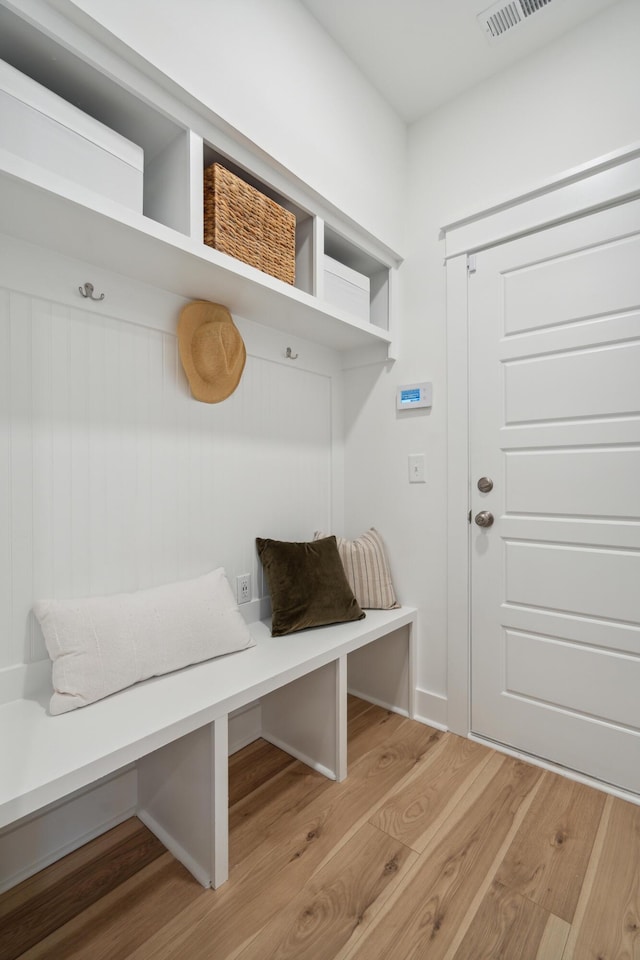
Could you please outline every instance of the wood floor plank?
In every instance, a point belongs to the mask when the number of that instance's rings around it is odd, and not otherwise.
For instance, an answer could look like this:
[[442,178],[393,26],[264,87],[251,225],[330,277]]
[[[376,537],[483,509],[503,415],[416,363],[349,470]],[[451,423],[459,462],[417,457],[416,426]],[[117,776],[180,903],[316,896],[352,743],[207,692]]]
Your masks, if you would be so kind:
[[564,956],[564,952],[571,928],[569,923],[551,914],[549,917],[544,933],[539,945],[535,960],[563,960]]
[[[536,960],[547,926],[549,914],[538,905],[520,894],[494,881],[475,916],[460,946],[453,955],[452,960],[488,960],[492,958],[516,958],[520,960]],[[547,956],[544,960],[562,960],[562,952],[555,957]]]
[[593,853],[593,862],[590,866],[576,914],[574,924],[563,960],[639,960],[640,952],[640,807],[616,798],[609,797]]
[[539,791],[498,872],[496,879],[508,888],[519,892],[551,913],[570,923],[572,922],[602,813],[606,796],[584,785],[549,772],[544,774]]
[[433,751],[428,761],[410,783],[404,784],[393,792],[371,819],[371,823],[420,852],[424,850],[437,826],[439,819],[452,802],[457,802],[457,793],[464,794],[490,756],[491,750],[470,740],[450,734],[445,734],[439,748]]
[[189,905],[199,898],[206,897],[208,893],[186,870],[182,865],[167,852],[22,955],[19,960],[119,960],[126,960],[133,951]]
[[399,883],[405,870],[417,857],[409,848],[366,822],[325,866],[263,928],[249,946],[238,955],[239,960],[331,960],[357,935],[368,913],[375,911],[378,902],[391,887]]
[[347,694],[347,717],[348,723],[371,708],[372,704],[362,699],[351,694]]
[[424,957],[434,960],[444,957],[463,928],[463,922],[482,882],[489,877],[497,855],[505,843],[509,842],[519,822],[518,811],[528,800],[541,774],[539,770],[511,758],[496,756],[490,759],[464,799],[458,803],[439,833],[421,856],[412,873],[410,882],[379,921],[349,956],[350,960],[411,960]]
[[146,829],[137,818],[131,817],[98,837],[90,841],[7,891],[0,896],[0,921],[26,902],[46,893],[51,889],[63,885],[88,863],[101,856],[108,854],[114,845],[139,835],[140,831]]
[[229,813],[229,858],[230,870],[238,867],[245,859],[253,854],[266,834],[273,830],[274,825],[300,813],[302,809],[331,787],[331,781],[301,762],[296,761],[233,807]]
[[256,850],[233,871],[227,883],[212,893],[206,905],[198,904],[186,909],[175,922],[133,954],[131,960],[170,960],[187,957],[191,960],[211,960],[212,941],[220,957],[228,957],[258,933],[277,911],[284,909],[291,899],[340,848],[369,817],[371,804],[380,800],[405,776],[421,763],[443,735],[425,726],[405,720],[402,727],[393,738],[369,752],[353,766],[348,778],[340,783],[330,782],[330,789],[318,797],[297,814],[267,830]]
[[263,784],[268,782],[275,775],[295,762],[291,756],[277,747],[260,738],[229,757],[229,806],[231,807]]
[[0,931],[0,957],[4,960],[13,960],[81,912],[165,852],[165,848],[146,827],[137,821],[134,829],[106,847],[109,837],[100,838],[100,843],[86,845],[82,857],[73,857],[71,868],[67,868],[64,883],[54,882],[53,878],[66,868],[62,865],[58,870],[44,871],[38,881],[26,882],[22,902],[18,902],[20,890],[12,897],[13,909],[4,909]]
[[356,714],[348,722],[348,746],[347,755],[348,769],[362,757],[369,750],[386,740],[402,727],[405,719],[397,714],[376,705],[370,705],[367,710]]

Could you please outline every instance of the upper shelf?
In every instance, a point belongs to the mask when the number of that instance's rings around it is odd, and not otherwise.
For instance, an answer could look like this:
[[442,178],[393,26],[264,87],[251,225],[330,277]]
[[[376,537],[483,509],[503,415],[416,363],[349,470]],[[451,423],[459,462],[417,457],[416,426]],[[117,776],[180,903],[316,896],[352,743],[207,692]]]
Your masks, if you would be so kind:
[[224,303],[232,313],[340,351],[390,344],[392,336],[387,331],[332,308],[315,297],[189,238],[183,234],[17,158],[5,151],[0,151],[0,207],[2,211],[2,230],[7,233],[191,299],[206,299]]
[[[133,66],[93,37],[88,47],[75,24],[74,28],[42,0],[28,0],[29,20],[23,19],[12,0],[0,0],[0,58],[12,65],[5,71],[9,94],[18,99],[27,94],[11,89],[11,68],[38,86],[45,101],[61,97],[63,115],[68,105],[127,140],[140,159],[143,201],[132,210],[117,191],[117,203],[98,192],[112,177],[99,173],[92,160],[83,163],[74,177],[68,164],[47,165],[49,136],[58,135],[50,123],[33,153],[29,147],[18,149],[10,130],[23,128],[20,122],[7,123],[0,149],[0,231],[74,257],[190,299],[206,299],[224,303],[232,313],[347,354],[354,362],[386,359],[393,355],[393,272],[400,261],[398,256],[339,213],[334,215],[313,192],[257,151],[255,157],[247,143],[239,143],[219,128],[205,105],[198,105],[175,85],[159,83],[141,66]],[[296,277],[294,287],[203,244],[203,167],[219,161],[292,212],[296,219]],[[329,302],[352,304],[348,297],[337,296],[334,285],[325,287],[325,254],[367,277],[369,311],[365,300],[360,316]],[[35,91],[35,107],[48,117]]]

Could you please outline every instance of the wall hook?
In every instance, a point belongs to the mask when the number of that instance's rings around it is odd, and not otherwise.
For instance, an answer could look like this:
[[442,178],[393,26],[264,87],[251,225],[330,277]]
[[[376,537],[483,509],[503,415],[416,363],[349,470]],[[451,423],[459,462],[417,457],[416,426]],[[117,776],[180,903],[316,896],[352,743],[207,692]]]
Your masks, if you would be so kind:
[[94,287],[92,283],[86,282],[83,287],[81,286],[78,288],[81,295],[86,298],[96,301],[100,301],[105,298],[105,294],[101,292],[100,296],[94,296]]
[[291,347],[287,347],[286,350],[285,356],[286,358],[294,360],[298,358],[299,354],[298,353],[294,354],[292,352]]

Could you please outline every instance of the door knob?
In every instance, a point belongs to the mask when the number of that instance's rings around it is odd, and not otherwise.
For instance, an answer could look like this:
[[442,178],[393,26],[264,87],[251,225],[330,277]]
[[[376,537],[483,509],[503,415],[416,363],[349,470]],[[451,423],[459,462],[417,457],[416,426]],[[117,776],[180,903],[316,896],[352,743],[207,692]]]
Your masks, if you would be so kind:
[[475,517],[475,522],[478,526],[483,527],[489,527],[493,524],[494,520],[493,514],[487,511],[483,511],[478,513]]

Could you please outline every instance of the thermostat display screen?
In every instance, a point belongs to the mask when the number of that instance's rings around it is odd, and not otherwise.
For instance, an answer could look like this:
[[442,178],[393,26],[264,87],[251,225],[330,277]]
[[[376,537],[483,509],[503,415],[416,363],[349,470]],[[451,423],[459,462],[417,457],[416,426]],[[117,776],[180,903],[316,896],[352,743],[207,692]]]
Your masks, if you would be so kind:
[[421,398],[421,392],[419,388],[409,388],[405,389],[401,389],[401,403],[409,405],[419,402]]
[[399,386],[397,389],[396,405],[398,410],[403,410],[430,407],[432,404],[432,384],[429,382],[410,384]]

